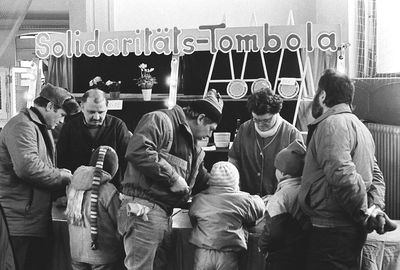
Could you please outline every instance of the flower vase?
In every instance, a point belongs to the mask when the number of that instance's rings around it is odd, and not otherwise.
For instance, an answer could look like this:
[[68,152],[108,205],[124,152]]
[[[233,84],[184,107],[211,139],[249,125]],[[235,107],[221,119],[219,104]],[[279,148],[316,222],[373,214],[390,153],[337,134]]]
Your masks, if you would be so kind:
[[151,99],[152,89],[150,88],[148,89],[142,89],[143,99],[145,101],[150,101]]
[[116,92],[110,92],[110,99],[119,99],[120,95],[120,92],[118,91]]

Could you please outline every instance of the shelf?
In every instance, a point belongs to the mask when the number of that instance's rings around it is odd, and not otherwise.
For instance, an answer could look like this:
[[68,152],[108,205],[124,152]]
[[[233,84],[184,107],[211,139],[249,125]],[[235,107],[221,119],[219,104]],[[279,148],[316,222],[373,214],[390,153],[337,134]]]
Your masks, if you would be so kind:
[[[143,94],[131,93],[121,93],[119,99],[126,101],[149,102],[158,102],[163,101],[163,102],[167,101],[169,97],[168,94],[152,94],[152,97],[150,101],[144,101],[142,95]],[[179,95],[178,93],[177,100],[178,101],[190,101],[197,100],[202,98],[202,95]],[[227,95],[221,95],[222,98],[224,102],[247,102],[247,99],[248,95],[240,99],[233,99]],[[80,100],[83,95],[83,93],[72,93],[73,96],[78,100]],[[284,99],[284,103],[286,101],[297,101],[297,97],[293,98],[287,99]],[[111,99],[108,93],[107,95],[108,99]]]

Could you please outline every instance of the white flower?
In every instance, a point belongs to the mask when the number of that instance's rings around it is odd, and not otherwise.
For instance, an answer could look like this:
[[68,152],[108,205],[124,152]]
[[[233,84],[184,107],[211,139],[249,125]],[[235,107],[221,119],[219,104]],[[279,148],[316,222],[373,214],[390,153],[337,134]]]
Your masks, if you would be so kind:
[[102,79],[100,76],[97,76],[90,81],[89,82],[89,86],[91,86],[95,85],[103,80]]

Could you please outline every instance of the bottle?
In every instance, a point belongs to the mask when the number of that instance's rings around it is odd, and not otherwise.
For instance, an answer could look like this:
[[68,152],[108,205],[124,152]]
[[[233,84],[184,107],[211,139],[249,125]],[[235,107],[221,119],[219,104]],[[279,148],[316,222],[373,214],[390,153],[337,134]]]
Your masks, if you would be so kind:
[[236,127],[234,135],[234,139],[238,133],[241,123],[241,121],[238,117],[238,119],[236,119]]

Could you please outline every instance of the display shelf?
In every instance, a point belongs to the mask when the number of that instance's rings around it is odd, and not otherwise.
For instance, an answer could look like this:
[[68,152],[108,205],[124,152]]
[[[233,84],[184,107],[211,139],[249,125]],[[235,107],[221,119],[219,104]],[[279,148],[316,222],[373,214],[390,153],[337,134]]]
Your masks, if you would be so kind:
[[[149,102],[149,101],[144,101],[142,95],[143,94],[131,93],[121,93],[119,98],[117,99],[120,99],[128,101]],[[188,101],[197,100],[202,98],[202,95],[178,95],[177,98],[178,101]],[[157,102],[158,101],[163,101],[168,100],[169,97],[168,94],[152,94],[152,98],[150,101]],[[227,95],[221,95],[222,98],[224,102],[247,102],[247,100],[248,96],[244,97],[241,99],[233,99]],[[72,93],[73,96],[79,100],[80,100],[83,95],[83,93]],[[284,103],[286,101],[297,101],[297,98],[292,98],[288,99],[284,99]],[[107,93],[107,98],[111,99],[108,94]]]

